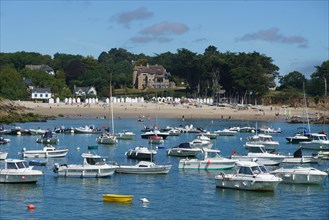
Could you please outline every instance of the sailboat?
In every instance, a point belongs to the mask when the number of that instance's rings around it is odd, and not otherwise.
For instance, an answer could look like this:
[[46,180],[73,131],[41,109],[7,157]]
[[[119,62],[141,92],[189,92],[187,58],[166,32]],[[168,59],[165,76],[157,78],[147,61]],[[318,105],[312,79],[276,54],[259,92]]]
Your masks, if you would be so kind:
[[112,131],[111,133],[109,129],[107,133],[104,133],[97,138],[96,139],[97,143],[100,144],[116,144],[117,142],[117,138],[114,133],[114,128],[113,111],[112,94],[112,86],[110,81],[110,94],[109,107],[111,115],[111,119]]

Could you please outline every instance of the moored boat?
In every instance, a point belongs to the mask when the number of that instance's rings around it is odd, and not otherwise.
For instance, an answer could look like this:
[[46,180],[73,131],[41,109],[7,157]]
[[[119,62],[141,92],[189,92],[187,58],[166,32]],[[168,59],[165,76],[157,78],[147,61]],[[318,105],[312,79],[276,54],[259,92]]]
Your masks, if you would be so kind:
[[173,165],[158,165],[153,162],[147,161],[141,161],[135,165],[120,165],[116,168],[116,172],[118,173],[135,174],[167,174],[170,170],[172,166]]
[[226,174],[222,172],[218,175],[215,176],[215,181],[216,187],[221,188],[226,188],[242,190],[263,191],[274,191],[276,187],[282,180],[282,179],[274,175],[269,173],[265,167],[255,162],[247,161],[240,161],[236,163],[234,172],[230,174]]
[[5,160],[7,158],[8,154],[8,152],[2,151],[0,151],[0,160]]
[[152,158],[158,153],[156,152],[158,151],[149,149],[146,147],[142,146],[138,146],[133,149],[128,150],[125,154],[126,155],[128,159],[146,160],[152,160]]
[[169,156],[186,157],[196,157],[197,154],[201,152],[201,149],[199,148],[193,148],[189,142],[185,142],[181,143],[177,146],[167,149],[167,155]]
[[107,164],[106,162],[106,158],[103,157],[99,155],[91,153],[84,153],[80,156],[84,159],[82,164],[64,164],[60,165],[57,163],[54,164],[53,171],[59,175],[57,176],[64,177],[68,177],[89,178],[99,178],[112,176],[114,174],[115,170],[118,166],[114,164]]
[[64,157],[67,155],[68,151],[68,149],[58,149],[55,147],[51,145],[48,145],[43,148],[44,149],[38,150],[28,150],[25,148],[22,149],[21,153],[23,158],[51,158]]
[[323,182],[324,180],[328,175],[326,172],[324,172],[312,167],[305,167],[297,166],[299,167],[285,168],[281,167],[281,168],[271,171],[271,173],[281,178],[283,183],[289,183],[308,184],[319,184]]
[[133,195],[129,195],[115,194],[103,194],[103,201],[105,202],[122,203],[132,203],[133,197]]
[[5,161],[5,165],[4,169],[0,169],[0,183],[35,183],[37,182],[39,177],[43,176],[43,172],[39,170],[33,170],[33,166],[29,166],[27,162],[25,160],[17,159],[6,159]]
[[46,131],[42,136],[36,139],[37,144],[38,143],[47,144],[58,144],[56,143],[60,141],[59,140],[58,137],[54,136],[52,132],[53,131]]
[[203,148],[202,151],[202,158],[189,159],[189,158],[184,159],[180,159],[178,168],[181,169],[186,169],[205,170],[219,170],[230,169],[234,167],[236,161],[238,160],[230,159],[226,158],[219,155],[220,151],[218,150]]

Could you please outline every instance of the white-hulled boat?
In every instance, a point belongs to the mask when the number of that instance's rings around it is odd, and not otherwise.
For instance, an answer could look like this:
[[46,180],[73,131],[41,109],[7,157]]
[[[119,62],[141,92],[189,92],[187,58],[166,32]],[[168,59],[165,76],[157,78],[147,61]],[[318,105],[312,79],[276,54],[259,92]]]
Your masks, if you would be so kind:
[[214,132],[215,133],[212,133],[208,131],[204,131],[202,132],[198,135],[202,135],[207,137],[211,139],[216,139],[219,135],[218,134]]
[[263,145],[259,145],[255,144],[249,146],[248,151],[249,151],[247,155],[241,155],[233,154],[232,153],[231,158],[234,159],[241,161],[250,161],[257,160],[257,163],[261,165],[271,166],[275,166],[280,164],[286,157],[285,156],[276,154],[268,153],[265,149]]
[[197,154],[201,152],[201,149],[199,148],[193,148],[189,142],[183,142],[185,143],[180,143],[179,145],[172,148],[167,149],[167,155],[171,156],[186,157],[196,157]]
[[218,150],[204,148],[203,147],[202,152],[203,157],[201,159],[195,158],[197,159],[190,159],[188,158],[184,159],[180,159],[178,168],[181,169],[186,169],[207,170],[213,170],[230,169],[234,167],[236,160],[225,158],[219,155],[220,151]]
[[235,136],[238,132],[236,130],[225,129],[221,130],[217,130],[213,132],[219,136]]
[[194,148],[212,148],[213,145],[211,141],[210,142],[210,138],[203,135],[198,135],[195,139],[190,142],[190,145]]
[[10,139],[2,137],[1,135],[0,138],[0,144],[5,144],[10,142]]
[[38,150],[28,150],[25,148],[22,149],[21,153],[23,158],[53,158],[64,157],[67,155],[68,151],[68,149],[58,149],[55,147],[51,145],[48,145],[43,148],[44,149]]
[[135,165],[120,165],[116,168],[116,172],[118,173],[135,174],[167,174],[170,170],[172,166],[173,165],[158,165],[152,162],[148,161],[141,161]]
[[328,138],[325,134],[311,133],[310,136],[311,140],[309,141],[303,141],[299,143],[301,148],[307,149],[320,150],[329,150],[329,142]]
[[135,133],[134,133],[130,131],[125,131],[125,130],[121,132],[120,132],[115,135],[117,139],[122,140],[133,140],[135,136]]
[[235,170],[234,174],[226,174],[222,172],[218,175],[215,176],[215,181],[216,187],[221,188],[228,188],[242,190],[265,191],[274,191],[276,187],[282,180],[282,179],[274,175],[269,173],[263,165],[260,165],[255,162],[247,161],[241,161],[236,163]]
[[283,159],[282,163],[298,163],[302,164],[307,163],[319,163],[321,159],[318,155],[312,156],[303,156],[301,147],[300,149],[299,147],[294,153],[295,154],[291,155],[285,156],[284,161]]
[[117,137],[114,135],[110,133],[105,133],[103,134],[102,134],[98,137],[96,138],[96,142],[99,144],[116,144],[117,142]]
[[281,168],[271,171],[271,173],[281,178],[283,183],[289,183],[308,184],[319,184],[323,182],[324,180],[328,175],[327,173],[319,170],[312,167],[302,167],[298,166],[300,167],[288,168]]
[[112,176],[114,174],[115,170],[118,166],[114,164],[114,165],[107,164],[106,162],[106,158],[103,157],[99,155],[91,153],[84,153],[81,155],[83,159],[83,163],[81,164],[66,164],[60,165],[56,162],[52,170],[56,173],[61,177],[69,177],[90,178],[99,178]]
[[125,154],[126,155],[128,159],[146,160],[152,160],[152,158],[158,153],[156,152],[158,151],[149,149],[146,147],[142,146],[138,146],[133,149],[128,150]]
[[141,135],[142,138],[145,139],[149,139],[149,137],[154,136],[160,136],[164,138],[162,139],[166,139],[169,135],[169,133],[167,132],[162,132],[158,130],[154,129],[156,130],[150,131],[148,131],[142,134]]
[[246,148],[255,144],[262,145],[264,145],[265,149],[270,152],[275,151],[276,151],[277,147],[279,146],[279,142],[278,141],[274,141],[271,135],[263,134],[259,134],[257,135],[249,136],[245,145]]
[[152,144],[163,144],[164,142],[164,141],[163,137],[155,135],[154,136],[150,136],[149,139],[149,143]]
[[77,134],[98,134],[102,132],[101,129],[97,128],[94,128],[96,127],[92,125],[90,126],[85,125],[85,127],[78,127],[74,128],[74,133]]
[[8,154],[8,152],[0,151],[0,160],[5,160],[7,158]]
[[33,166],[29,166],[27,162],[25,160],[15,159],[6,159],[5,162],[5,167],[4,169],[0,169],[0,183],[35,183],[37,182],[39,177],[43,175],[42,171],[38,170],[33,170]]

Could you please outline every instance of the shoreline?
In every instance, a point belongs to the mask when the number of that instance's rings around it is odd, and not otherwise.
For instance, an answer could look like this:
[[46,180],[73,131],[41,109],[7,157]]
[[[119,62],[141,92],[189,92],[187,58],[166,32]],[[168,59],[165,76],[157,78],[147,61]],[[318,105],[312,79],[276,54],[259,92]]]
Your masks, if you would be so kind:
[[[258,106],[258,108],[249,108],[245,110],[239,110],[228,107],[221,107],[205,105],[198,107],[190,105],[176,104],[135,103],[113,103],[113,117],[116,118],[165,118],[198,119],[212,119],[243,120],[266,121],[285,121],[288,116],[296,115],[303,116],[304,108],[286,108],[275,106]],[[50,116],[72,118],[106,118],[111,117],[110,114],[109,106],[103,106],[100,104],[83,104],[47,103],[36,103],[28,101],[15,101],[15,104],[22,106],[27,109],[23,112]],[[314,109],[309,109],[309,113],[322,112]]]

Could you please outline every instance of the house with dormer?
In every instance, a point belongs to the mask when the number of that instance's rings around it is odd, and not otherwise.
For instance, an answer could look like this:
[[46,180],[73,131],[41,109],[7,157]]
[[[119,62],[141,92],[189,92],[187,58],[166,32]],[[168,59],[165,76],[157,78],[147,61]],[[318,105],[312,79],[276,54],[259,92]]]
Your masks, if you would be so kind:
[[95,88],[96,87],[90,86],[92,87],[78,87],[74,86],[74,88],[73,93],[75,97],[83,98],[88,97],[95,97],[97,96],[97,92]]
[[49,88],[33,88],[31,92],[31,98],[33,101],[40,102],[44,102],[48,103],[50,101],[48,100],[52,98],[52,96],[51,89]]
[[49,74],[50,75],[55,75],[55,73],[54,69],[50,67],[47,65],[26,65],[25,67],[32,70],[40,70],[45,72]]
[[169,79],[168,79],[170,75],[162,65],[151,65],[147,64],[146,66],[135,66],[133,70],[133,88],[141,90],[148,88],[173,88],[175,87],[175,83],[169,81]]

